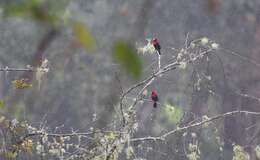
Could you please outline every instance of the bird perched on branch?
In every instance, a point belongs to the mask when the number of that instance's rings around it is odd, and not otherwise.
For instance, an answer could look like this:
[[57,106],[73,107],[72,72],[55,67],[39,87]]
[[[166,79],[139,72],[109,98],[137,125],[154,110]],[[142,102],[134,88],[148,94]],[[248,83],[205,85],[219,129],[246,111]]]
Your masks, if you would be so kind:
[[153,90],[151,94],[151,98],[153,101],[153,107],[156,108],[157,107],[157,103],[159,100],[157,92],[154,90]]
[[153,38],[151,41],[151,43],[154,47],[156,51],[157,51],[160,56],[161,54],[161,50],[160,52],[161,48],[161,47],[157,38]]

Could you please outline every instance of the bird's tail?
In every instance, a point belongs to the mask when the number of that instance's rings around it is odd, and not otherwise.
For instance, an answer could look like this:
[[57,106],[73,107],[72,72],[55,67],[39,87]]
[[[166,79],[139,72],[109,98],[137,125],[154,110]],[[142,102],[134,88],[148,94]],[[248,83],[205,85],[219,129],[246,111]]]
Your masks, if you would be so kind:
[[158,107],[157,106],[157,102],[154,102],[153,105],[154,108]]

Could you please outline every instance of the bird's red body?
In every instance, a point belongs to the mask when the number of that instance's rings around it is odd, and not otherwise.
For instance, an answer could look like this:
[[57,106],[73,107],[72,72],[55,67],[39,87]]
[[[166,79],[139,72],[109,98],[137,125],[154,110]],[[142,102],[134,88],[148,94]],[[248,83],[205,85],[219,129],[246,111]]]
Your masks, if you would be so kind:
[[153,90],[151,94],[151,98],[153,101],[153,107],[156,108],[157,107],[157,103],[159,99],[158,96],[157,92],[154,90]]
[[151,40],[151,42],[155,49],[158,53],[160,56],[161,54],[161,47],[159,42],[157,38],[155,38]]

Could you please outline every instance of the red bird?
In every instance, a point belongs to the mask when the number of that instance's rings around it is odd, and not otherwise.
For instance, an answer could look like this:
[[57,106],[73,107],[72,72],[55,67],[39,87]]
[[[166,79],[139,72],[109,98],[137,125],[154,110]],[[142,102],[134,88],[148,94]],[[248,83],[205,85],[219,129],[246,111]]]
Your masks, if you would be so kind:
[[157,103],[159,99],[158,96],[157,92],[154,90],[153,90],[151,94],[151,98],[153,101],[153,107],[156,108],[157,107]]
[[155,38],[151,40],[151,42],[155,49],[158,53],[160,55],[161,55],[161,51],[160,53],[161,47],[157,38]]

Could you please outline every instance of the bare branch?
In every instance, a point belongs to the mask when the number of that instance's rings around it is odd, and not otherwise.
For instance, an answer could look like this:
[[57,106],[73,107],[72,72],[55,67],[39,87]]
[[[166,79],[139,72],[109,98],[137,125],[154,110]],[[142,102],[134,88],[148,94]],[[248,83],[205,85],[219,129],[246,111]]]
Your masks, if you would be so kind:
[[41,136],[45,135],[43,136],[54,137],[70,137],[81,136],[85,136],[92,135],[96,133],[116,133],[120,134],[124,132],[114,131],[94,131],[92,132],[86,132],[76,133],[78,132],[72,133],[48,133],[42,132],[30,133],[24,136],[21,141],[23,141],[28,138],[37,136]]
[[131,139],[131,142],[142,141],[152,141],[165,140],[168,136],[173,135],[177,133],[181,132],[194,127],[200,126],[207,123],[223,118],[231,116],[242,113],[246,115],[251,115],[260,116],[260,112],[243,111],[235,110],[237,111],[233,111],[222,114],[218,114],[218,115],[212,117],[205,120],[203,120],[200,122],[196,122],[186,126],[179,128],[177,128],[166,133],[160,136],[153,137],[149,136],[150,137],[135,138]]
[[29,72],[35,71],[33,69],[29,68],[15,68],[3,67],[5,68],[0,68],[0,71],[8,72],[11,71],[31,71]]

